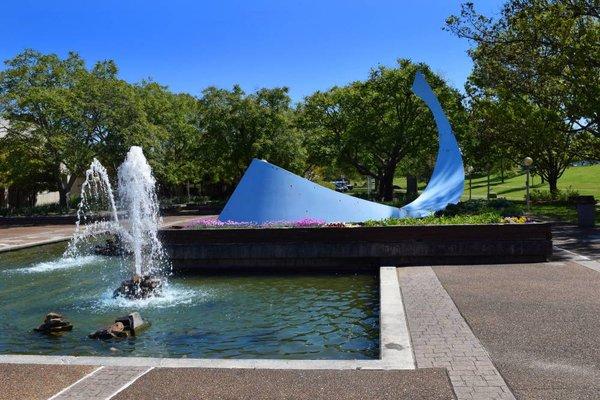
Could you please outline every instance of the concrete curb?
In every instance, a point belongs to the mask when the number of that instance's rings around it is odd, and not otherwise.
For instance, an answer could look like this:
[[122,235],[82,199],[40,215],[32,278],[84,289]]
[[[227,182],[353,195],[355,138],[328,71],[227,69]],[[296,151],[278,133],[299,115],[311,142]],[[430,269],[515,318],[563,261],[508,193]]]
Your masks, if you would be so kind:
[[396,269],[395,267],[380,267],[380,357],[382,362],[387,365],[391,365],[398,369],[414,369],[415,365],[410,337]]
[[557,246],[554,246],[556,256],[560,256],[562,253],[566,253],[569,261],[573,262],[587,268],[600,272],[600,262],[594,260],[586,256],[581,255],[577,253],[561,248]]
[[0,253],[15,251],[39,246],[52,244],[69,241],[71,237],[71,235],[67,236],[53,239],[35,242],[25,243],[27,244],[15,245],[10,247],[4,248],[0,248]]

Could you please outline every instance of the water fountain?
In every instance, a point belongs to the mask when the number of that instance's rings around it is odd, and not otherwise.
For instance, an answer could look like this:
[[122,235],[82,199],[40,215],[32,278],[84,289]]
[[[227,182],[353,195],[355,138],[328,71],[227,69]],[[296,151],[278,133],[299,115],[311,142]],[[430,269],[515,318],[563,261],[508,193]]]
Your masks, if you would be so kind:
[[[94,159],[85,176],[81,191],[81,201],[78,208],[76,230],[65,254],[66,257],[73,257],[89,251],[92,243],[97,253],[110,253],[114,251],[126,260],[131,259],[133,265],[132,278],[124,281],[114,292],[114,297],[121,296],[128,298],[145,298],[160,295],[164,283],[161,277],[168,263],[157,234],[161,219],[155,187],[156,181],[141,148],[133,145],[129,151],[124,162],[118,169],[118,184],[116,200],[107,171],[98,160]],[[109,245],[98,247],[97,241],[104,238]]]

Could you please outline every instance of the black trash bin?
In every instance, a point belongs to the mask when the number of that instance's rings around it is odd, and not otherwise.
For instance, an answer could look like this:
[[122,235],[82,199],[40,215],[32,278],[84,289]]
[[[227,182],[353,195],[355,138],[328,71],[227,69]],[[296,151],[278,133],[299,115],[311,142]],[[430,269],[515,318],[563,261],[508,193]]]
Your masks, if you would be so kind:
[[574,196],[572,199],[576,206],[578,215],[578,225],[581,227],[594,227],[595,223],[595,215],[596,199],[592,196]]

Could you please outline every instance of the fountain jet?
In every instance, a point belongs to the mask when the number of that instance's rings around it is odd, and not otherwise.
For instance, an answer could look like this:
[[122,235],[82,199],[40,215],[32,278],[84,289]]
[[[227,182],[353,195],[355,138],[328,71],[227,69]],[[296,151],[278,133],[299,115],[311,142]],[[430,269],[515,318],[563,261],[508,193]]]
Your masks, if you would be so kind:
[[[89,250],[88,244],[108,235],[116,238],[119,248],[118,254],[124,258],[131,258],[133,266],[132,279],[125,280],[113,295],[131,298],[145,298],[160,295],[164,282],[160,277],[168,264],[163,248],[158,238],[158,231],[161,221],[158,201],[155,188],[156,184],[151,168],[144,155],[141,147],[133,146],[129,151],[124,162],[118,169],[118,185],[116,199],[106,170],[98,160],[94,159],[85,176],[81,191],[81,199],[77,213],[76,229],[64,257],[73,257]],[[112,247],[116,241],[109,240]]]

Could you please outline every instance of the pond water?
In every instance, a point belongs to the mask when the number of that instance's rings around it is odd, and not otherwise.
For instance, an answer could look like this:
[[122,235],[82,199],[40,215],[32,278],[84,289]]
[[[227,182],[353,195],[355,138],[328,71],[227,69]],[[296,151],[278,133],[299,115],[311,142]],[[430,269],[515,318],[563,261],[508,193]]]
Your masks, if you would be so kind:
[[[112,292],[128,273],[121,260],[113,257],[90,256],[64,260],[60,257],[66,246],[59,244],[0,254],[0,354],[15,354],[178,357],[203,358],[358,359],[373,359],[379,357],[379,291],[378,278],[375,274],[361,273],[306,275],[242,275],[238,274],[178,276],[170,277],[164,297],[137,301],[112,298]],[[97,329],[111,324],[116,318],[137,310],[152,325],[134,338],[104,342],[88,339],[87,335]],[[49,337],[32,331],[50,310],[62,313],[74,326],[73,331],[57,337]]]

